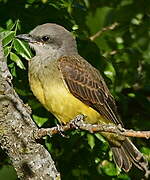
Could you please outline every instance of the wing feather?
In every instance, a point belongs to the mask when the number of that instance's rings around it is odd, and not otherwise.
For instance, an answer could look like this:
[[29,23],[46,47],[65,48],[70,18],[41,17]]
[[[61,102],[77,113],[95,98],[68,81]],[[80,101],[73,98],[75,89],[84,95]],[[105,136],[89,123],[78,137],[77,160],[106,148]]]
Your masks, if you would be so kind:
[[122,124],[122,123],[117,113],[117,110],[114,99],[110,93],[102,77],[97,69],[96,69],[81,57],[79,56],[62,56],[58,61],[58,67],[62,73],[64,79],[67,85],[69,90],[73,95],[86,104],[94,109],[101,114],[104,118],[109,120],[115,123],[116,124]]

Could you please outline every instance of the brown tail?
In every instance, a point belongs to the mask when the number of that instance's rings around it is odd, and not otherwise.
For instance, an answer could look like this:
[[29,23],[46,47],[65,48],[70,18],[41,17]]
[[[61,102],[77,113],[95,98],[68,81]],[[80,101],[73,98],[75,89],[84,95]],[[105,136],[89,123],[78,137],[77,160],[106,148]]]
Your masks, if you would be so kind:
[[132,165],[133,164],[140,169],[145,171],[146,173],[148,170],[148,163],[143,156],[133,144],[127,137],[122,143],[123,144],[119,147],[115,147],[117,146],[111,148],[112,150],[115,163],[126,172],[127,172],[131,169]]

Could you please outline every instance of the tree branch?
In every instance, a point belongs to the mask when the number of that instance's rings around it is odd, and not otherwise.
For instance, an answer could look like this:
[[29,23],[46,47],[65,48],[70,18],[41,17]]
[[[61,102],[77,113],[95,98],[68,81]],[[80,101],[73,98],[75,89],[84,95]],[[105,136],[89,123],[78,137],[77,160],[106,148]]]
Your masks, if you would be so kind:
[[[87,118],[82,115],[79,115],[71,121],[69,122],[65,125],[63,125],[51,128],[45,128],[47,129],[42,128],[37,131],[36,130],[35,137],[37,139],[39,139],[47,135],[51,136],[58,133],[61,133],[70,129],[79,129],[89,131],[90,133],[101,132],[114,133],[118,135],[119,136],[133,137],[137,137],[149,139],[150,137],[150,131],[137,131],[125,129],[120,126],[122,125],[115,126],[117,125],[111,124],[88,124],[84,122],[84,118]],[[148,178],[150,174],[150,172],[146,167],[145,169],[145,177]]]
[[49,152],[41,145],[37,143],[34,134],[38,129],[36,125],[30,116],[31,111],[24,105],[22,101],[16,93],[13,88],[11,81],[12,77],[7,67],[6,59],[3,54],[2,45],[0,40],[0,143],[1,147],[7,154],[12,162],[12,164],[16,170],[17,174],[20,179],[29,180],[49,180],[51,179],[56,180],[60,180],[60,175],[57,170]]
[[105,27],[100,30],[95,34],[90,37],[90,40],[93,41],[94,40],[98,37],[104,32],[106,31],[115,29],[119,24],[116,22],[111,25],[106,27]]
[[136,137],[149,139],[150,137],[150,131],[135,131],[131,129],[132,130],[125,129],[120,126],[122,125],[115,126],[117,125],[111,124],[88,124],[84,122],[84,117],[83,115],[79,115],[71,121],[65,125],[63,126],[59,126],[51,128],[44,129],[39,129],[35,134],[35,138],[38,139],[42,137],[47,135],[51,136],[60,132],[66,131],[70,129],[79,129],[89,131],[90,133],[99,132],[103,132],[114,133],[121,136],[132,137]]

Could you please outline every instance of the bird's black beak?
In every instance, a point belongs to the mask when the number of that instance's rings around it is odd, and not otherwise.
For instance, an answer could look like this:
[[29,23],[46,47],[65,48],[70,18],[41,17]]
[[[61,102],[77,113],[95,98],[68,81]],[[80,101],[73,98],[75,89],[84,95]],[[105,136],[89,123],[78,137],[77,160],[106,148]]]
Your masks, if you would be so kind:
[[36,42],[34,38],[29,34],[19,34],[21,35],[17,35],[16,38],[18,38],[18,39],[26,41],[32,43]]

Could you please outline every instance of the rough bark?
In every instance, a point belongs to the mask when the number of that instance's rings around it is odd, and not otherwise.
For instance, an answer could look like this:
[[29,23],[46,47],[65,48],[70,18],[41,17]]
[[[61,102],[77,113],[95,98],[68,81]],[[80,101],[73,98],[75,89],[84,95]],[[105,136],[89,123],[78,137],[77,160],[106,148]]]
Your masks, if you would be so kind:
[[37,143],[35,139],[34,134],[38,129],[38,128],[30,116],[30,111],[28,107],[24,105],[22,101],[16,93],[13,88],[11,81],[11,75],[7,67],[6,58],[4,58],[1,42],[0,40],[0,144],[2,149],[6,152],[10,159],[16,171],[19,178],[27,180],[41,180],[60,179],[60,175],[57,170],[49,152],[40,144]]

